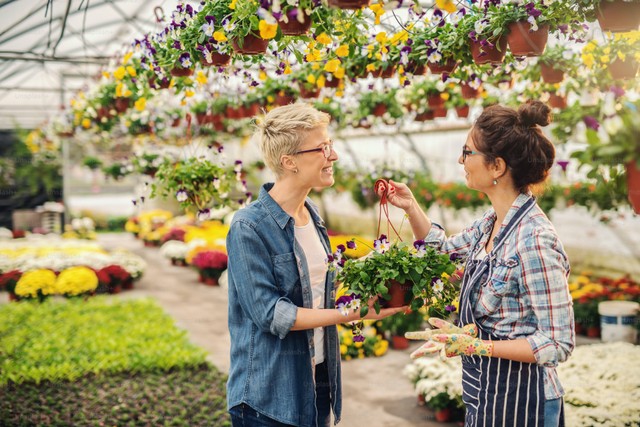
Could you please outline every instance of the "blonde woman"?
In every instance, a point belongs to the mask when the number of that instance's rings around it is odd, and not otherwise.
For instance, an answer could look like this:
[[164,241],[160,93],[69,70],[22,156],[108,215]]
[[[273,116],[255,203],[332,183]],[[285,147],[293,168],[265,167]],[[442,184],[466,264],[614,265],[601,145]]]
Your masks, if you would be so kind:
[[[257,200],[234,216],[227,239],[229,290],[229,327],[231,338],[231,363],[227,389],[229,411],[234,426],[330,426],[331,410],[337,424],[341,416],[341,384],[339,342],[335,325],[357,319],[358,313],[351,313],[346,317],[334,308],[335,290],[334,274],[327,269],[327,256],[331,251],[326,229],[316,207],[307,196],[312,188],[325,188],[334,184],[332,164],[339,159],[328,134],[329,116],[305,104],[294,104],[274,109],[266,115],[259,125],[258,134],[265,163],[276,176],[275,183],[264,184]],[[382,309],[378,316],[372,309],[370,319],[383,318],[407,308]]]

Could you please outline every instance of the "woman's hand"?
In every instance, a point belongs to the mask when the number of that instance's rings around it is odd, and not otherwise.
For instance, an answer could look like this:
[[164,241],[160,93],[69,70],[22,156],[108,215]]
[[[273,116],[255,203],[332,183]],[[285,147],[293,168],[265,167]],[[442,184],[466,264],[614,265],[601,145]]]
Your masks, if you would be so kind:
[[379,297],[374,297],[368,300],[368,304],[369,310],[367,315],[362,319],[373,320],[379,320],[409,309],[409,306],[396,307],[390,308],[381,308],[379,313],[376,313],[374,306]]
[[386,196],[388,202],[397,207],[406,211],[408,211],[414,205],[415,199],[411,191],[406,184],[397,182],[390,180],[389,182],[388,189],[381,186],[376,189],[379,197],[383,197],[385,189],[387,192]]

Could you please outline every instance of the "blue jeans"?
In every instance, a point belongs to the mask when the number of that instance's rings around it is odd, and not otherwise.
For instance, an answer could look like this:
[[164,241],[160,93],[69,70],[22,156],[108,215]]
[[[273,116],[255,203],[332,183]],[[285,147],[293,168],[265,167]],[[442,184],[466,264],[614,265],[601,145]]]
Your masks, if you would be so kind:
[[550,400],[546,400],[544,406],[544,427],[558,427],[560,424],[560,420],[563,400],[561,396],[560,398]]
[[[315,380],[316,382],[316,404],[317,411],[316,427],[330,427],[331,402],[330,397],[330,388],[327,365],[325,361],[323,363],[316,366]],[[248,405],[242,404],[234,407],[229,410],[233,427],[290,427],[290,425],[279,422],[259,413]]]

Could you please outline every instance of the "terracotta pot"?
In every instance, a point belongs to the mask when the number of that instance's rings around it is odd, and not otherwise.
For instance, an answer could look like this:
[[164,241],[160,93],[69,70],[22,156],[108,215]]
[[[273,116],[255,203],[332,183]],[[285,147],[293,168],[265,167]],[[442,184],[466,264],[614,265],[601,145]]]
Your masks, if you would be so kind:
[[175,67],[171,69],[170,74],[175,77],[186,77],[190,76],[194,74],[194,68],[183,68],[180,66],[175,66]]
[[427,65],[430,71],[434,74],[451,73],[457,66],[457,61],[452,59],[448,59],[447,61],[438,63],[428,62]]
[[624,61],[617,58],[609,65],[608,69],[611,75],[615,79],[633,79],[637,74],[640,63],[639,63],[630,57]]
[[208,123],[207,119],[208,117],[207,113],[195,113],[196,121],[198,125],[204,125]]
[[602,1],[596,8],[597,18],[603,31],[621,32],[628,31],[632,31],[638,29],[640,22],[640,3],[620,0],[611,1]]
[[238,54],[256,55],[265,53],[269,43],[269,41],[261,38],[250,33],[243,39],[242,44],[242,48],[236,39],[232,40],[232,46],[235,52]]
[[445,409],[441,409],[435,410],[435,417],[436,421],[441,422],[447,422],[451,420],[451,409],[449,408],[443,408]]
[[419,122],[423,122],[427,121],[432,120],[434,119],[434,115],[433,110],[429,110],[417,114],[414,120]]
[[371,0],[329,0],[328,3],[329,6],[344,9],[360,9],[369,5]]
[[479,89],[475,89],[469,85],[465,83],[462,83],[460,87],[462,96],[465,99],[474,99],[478,98],[480,90]]
[[127,279],[122,283],[122,289],[125,290],[132,290],[134,287],[134,283],[132,278],[131,277]]
[[227,118],[232,119],[237,119],[241,118],[241,113],[237,107],[231,106],[227,106],[226,109],[226,114]]
[[278,24],[283,35],[292,36],[299,36],[307,34],[310,28],[312,23],[312,18],[308,15],[304,14],[304,20],[302,24],[295,18],[289,17],[288,22],[279,21]]
[[381,70],[380,77],[383,78],[390,78],[394,76],[396,71],[396,66],[394,65],[390,66],[388,66],[388,67]]
[[457,116],[460,118],[467,118],[469,114],[469,108],[468,104],[463,106],[458,107],[454,108],[456,109]]
[[433,108],[442,107],[444,104],[444,99],[442,98],[440,93],[436,93],[438,94],[431,94],[427,95],[427,100],[429,107]]
[[181,118],[179,117],[174,119],[173,119],[171,123],[171,127],[179,127],[181,122]]
[[207,62],[205,58],[201,57],[200,61],[203,66],[211,66],[224,67],[229,65],[231,59],[231,55],[216,52],[212,52],[212,62]]
[[[375,69],[370,71],[372,77],[377,78],[381,77],[382,73],[382,68],[377,68]],[[365,75],[362,77],[366,77],[366,68],[365,71]]]
[[300,97],[303,98],[307,99],[312,98],[317,98],[320,94],[320,88],[315,87],[314,89],[308,89],[304,86],[300,86]]
[[587,328],[587,334],[586,332],[587,337],[594,338],[599,338],[600,336],[600,327],[596,326],[591,326]]
[[583,335],[585,334],[585,330],[584,326],[580,323],[576,322],[575,325],[575,334],[578,335]]
[[219,286],[218,278],[214,277],[205,277],[203,282],[205,285],[212,286]]
[[330,88],[335,88],[339,87],[340,83],[342,80],[343,79],[338,79],[334,77],[332,77],[332,80],[326,79],[325,82],[325,87]]
[[406,66],[405,71],[408,73],[415,75],[425,75],[427,70],[427,66],[424,64],[420,64],[413,62],[411,62]]
[[541,76],[545,82],[550,84],[559,83],[563,81],[564,77],[564,71],[556,69],[551,65],[544,63],[540,63]]
[[434,119],[435,118],[444,118],[446,117],[448,112],[447,108],[443,107],[438,107],[433,110]]
[[277,105],[282,106],[295,103],[296,102],[296,98],[294,96],[290,95],[282,94],[278,94],[275,98],[274,103]]
[[555,94],[550,94],[550,98],[549,99],[548,104],[553,108],[563,109],[567,107],[567,102],[565,97]]
[[493,41],[494,47],[490,48],[487,47],[483,48],[480,41],[477,42],[472,40],[470,41],[471,51],[475,64],[484,64],[488,63],[493,64],[501,64],[504,60],[506,54],[507,44],[507,37],[501,37],[497,42]]
[[374,106],[372,110],[372,115],[379,117],[383,116],[387,111],[387,105],[385,104],[378,104]]
[[412,296],[412,287],[410,283],[406,284],[402,284],[394,280],[391,280],[388,285],[389,294],[391,298],[387,301],[382,300],[382,305],[385,307],[401,307],[408,304]]
[[511,51],[514,56],[538,56],[543,53],[547,43],[549,28],[548,26],[541,26],[535,31],[531,31],[531,24],[526,21],[520,21],[509,24],[509,32],[507,36],[508,44]]
[[626,164],[627,187],[628,189],[628,198],[636,214],[640,214],[640,169],[635,161],[632,161]]
[[392,338],[392,347],[397,350],[403,350],[409,348],[409,340],[403,336],[395,335],[394,335],[390,338]]
[[130,104],[130,98],[120,97],[116,98],[115,97],[114,109],[119,113],[124,113],[129,108]]
[[245,108],[246,117],[253,117],[259,114],[260,112],[260,104],[256,103],[250,104],[251,105],[246,105]]

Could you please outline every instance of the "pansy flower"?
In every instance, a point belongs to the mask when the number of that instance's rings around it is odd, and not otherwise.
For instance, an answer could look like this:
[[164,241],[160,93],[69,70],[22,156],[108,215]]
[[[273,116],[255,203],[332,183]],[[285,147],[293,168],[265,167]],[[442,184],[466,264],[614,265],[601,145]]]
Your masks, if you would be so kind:
[[179,202],[183,202],[187,200],[189,196],[188,197],[188,193],[185,189],[181,189],[176,192],[176,200]]

